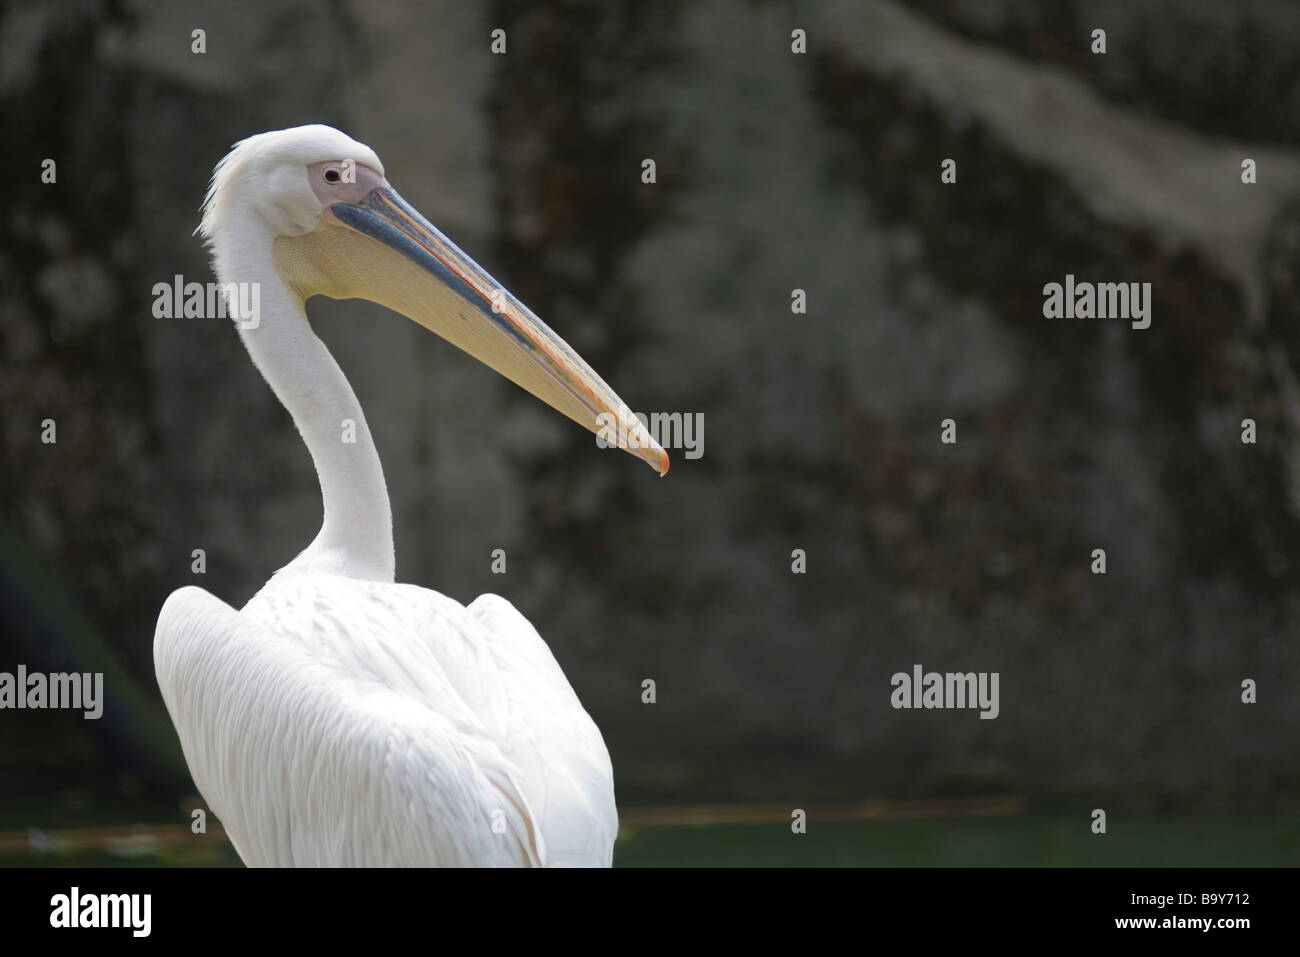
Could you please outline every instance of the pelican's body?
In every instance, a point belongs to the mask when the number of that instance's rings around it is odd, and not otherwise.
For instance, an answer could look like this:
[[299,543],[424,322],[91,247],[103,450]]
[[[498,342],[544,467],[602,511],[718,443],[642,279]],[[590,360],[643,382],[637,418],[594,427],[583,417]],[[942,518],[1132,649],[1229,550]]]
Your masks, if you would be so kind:
[[[602,739],[539,633],[504,598],[484,595],[468,607],[430,590],[395,583],[391,512],[377,452],[354,392],[306,319],[303,302],[313,294],[373,299],[418,320],[595,432],[601,415],[631,415],[586,363],[391,190],[375,153],[334,129],[316,126],[263,134],[241,142],[216,170],[202,221],[220,282],[258,282],[261,312],[238,323],[251,357],[297,424],[317,467],[325,517],[317,538],[239,611],[196,586],[173,592],[160,613],[154,644],[156,674],[196,785],[249,865],[610,865],[617,826],[611,763]],[[634,453],[665,472],[668,457],[644,431],[634,435]]]

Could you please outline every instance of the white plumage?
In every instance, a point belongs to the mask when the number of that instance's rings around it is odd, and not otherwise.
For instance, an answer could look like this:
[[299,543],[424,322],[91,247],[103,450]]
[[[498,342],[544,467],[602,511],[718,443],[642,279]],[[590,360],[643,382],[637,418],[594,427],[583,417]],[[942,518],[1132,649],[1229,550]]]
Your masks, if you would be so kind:
[[[318,538],[239,611],[198,587],[181,588],[168,598],[158,620],[154,648],[156,674],[195,782],[248,865],[610,865],[617,826],[611,763],[601,735],[535,628],[504,598],[484,595],[467,607],[428,589],[394,583],[391,514],[379,459],[359,405],[343,374],[307,322],[303,302],[317,291],[338,298],[365,296],[400,310],[460,346],[595,432],[597,414],[627,409],[575,353],[508,293],[502,309],[485,308],[500,287],[392,190],[373,151],[328,127],[302,127],[246,139],[219,165],[206,201],[203,226],[221,282],[259,282],[262,316],[240,332],[252,358],[295,420],[316,464],[324,501],[324,521]],[[635,454],[665,472],[668,458],[646,434]],[[354,442],[341,441],[339,424],[354,421]]]
[[505,600],[490,594],[466,607],[435,592],[413,586],[288,571],[278,575],[240,612],[199,588],[183,588],[169,597],[160,617],[155,652],[157,673],[198,787],[248,865],[610,865],[617,828],[611,764],[601,737],[536,630]]

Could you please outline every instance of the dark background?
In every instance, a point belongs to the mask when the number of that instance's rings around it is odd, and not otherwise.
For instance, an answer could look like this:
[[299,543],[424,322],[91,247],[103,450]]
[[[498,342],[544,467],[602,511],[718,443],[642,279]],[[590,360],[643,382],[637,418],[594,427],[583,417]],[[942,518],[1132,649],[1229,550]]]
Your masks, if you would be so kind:
[[[620,807],[713,806],[661,859],[717,863],[759,832],[721,829],[718,805],[758,807],[747,819],[788,834],[789,807],[840,809],[826,818],[876,820],[846,861],[1089,861],[1099,843],[1151,840],[1150,861],[1294,863],[1299,850],[1300,394],[1296,317],[1300,239],[1300,4],[1252,2],[599,3],[262,3],[11,2],[0,7],[0,116],[5,134],[0,283],[0,670],[105,670],[109,709],[99,723],[56,712],[0,712],[0,826],[20,860],[27,831],[141,822],[186,825],[193,791],[152,674],[153,622],[169,591],[195,582],[238,607],[312,538],[321,520],[315,473],[293,427],[225,322],[152,318],[154,283],[213,278],[194,230],[210,171],[234,140],[264,130],[324,121],[375,147],[397,189],[570,341],[637,411],[703,412],[705,453],[660,479],[632,457],[598,453],[591,436],[423,330],[368,303],[313,301],[308,312],[356,387],[379,446],[394,506],[398,577],[466,601],[487,590],[508,596],[547,639],[612,750]],[[999,671],[1002,714],[891,709],[890,676],[917,663],[938,671]],[[1044,319],[1042,286],[1070,273],[1083,281],[1152,283],[1153,325]],[[957,823],[974,798],[1000,800],[999,823]],[[1107,809],[1112,832],[1090,838],[1091,809]],[[807,290],[808,315],[790,314],[791,289]],[[934,832],[889,823],[900,816],[934,820]],[[491,574],[492,549],[507,549],[508,575]],[[957,445],[939,443],[943,418],[957,420]],[[1107,575],[1090,574],[1092,549],[1107,550]],[[808,54],[790,52],[793,28],[807,30]],[[507,31],[507,54],[490,54],[492,29]],[[192,549],[206,549],[207,575],[191,574]],[[793,548],[806,549],[808,574],[791,574]],[[1258,161],[1258,183],[1240,182],[1244,157]],[[1242,419],[1257,421],[1258,444],[1240,442]],[[1240,702],[1244,678],[1259,683],[1258,704]],[[44,418],[57,421],[57,445],[39,442]],[[957,160],[957,184],[939,182],[943,159]],[[39,182],[44,158],[57,160],[57,184]],[[1090,53],[1092,29],[1107,30],[1107,53]],[[191,53],[192,29],[206,29],[207,53]],[[640,182],[645,157],[657,161],[657,184]],[[643,679],[657,682],[657,704],[641,703]]]

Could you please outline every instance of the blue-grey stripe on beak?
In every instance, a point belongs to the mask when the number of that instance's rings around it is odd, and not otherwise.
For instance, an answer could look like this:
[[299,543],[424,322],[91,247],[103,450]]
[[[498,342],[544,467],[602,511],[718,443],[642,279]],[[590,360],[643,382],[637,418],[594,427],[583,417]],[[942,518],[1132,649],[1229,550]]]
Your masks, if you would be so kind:
[[397,225],[392,215],[392,207],[396,206],[426,229],[440,238],[459,253],[457,247],[391,189],[377,189],[372,191],[362,205],[338,203],[328,207],[330,213],[342,223],[393,249],[432,274],[522,345],[527,345],[526,341],[498,315],[477,291]]
[[[369,190],[358,204],[336,202],[325,207],[332,218],[349,233],[366,237],[366,248],[354,251],[357,263],[374,254],[368,243],[399,254],[441,289],[397,282],[393,285],[394,296],[371,295],[363,286],[358,294],[394,308],[440,334],[599,436],[603,415],[623,417],[631,415],[616,394],[568,344],[386,184]],[[663,474],[668,468],[667,454],[639,423],[634,423],[644,441],[628,449]],[[515,348],[496,351],[491,333],[505,333],[498,340]],[[490,332],[476,321],[485,318]],[[455,308],[455,302],[464,303],[465,310]]]

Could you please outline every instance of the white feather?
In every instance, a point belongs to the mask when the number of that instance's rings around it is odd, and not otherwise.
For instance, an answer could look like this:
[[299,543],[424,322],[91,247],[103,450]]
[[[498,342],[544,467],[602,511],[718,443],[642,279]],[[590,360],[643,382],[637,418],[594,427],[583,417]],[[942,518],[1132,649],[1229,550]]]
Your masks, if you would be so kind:
[[239,612],[199,588],[182,588],[168,599],[159,618],[154,651],[158,679],[197,785],[246,863],[255,866],[324,865],[610,865],[617,828],[611,765],[601,736],[537,632],[506,600],[484,595],[468,609],[443,595],[418,587],[288,571],[278,575]]

